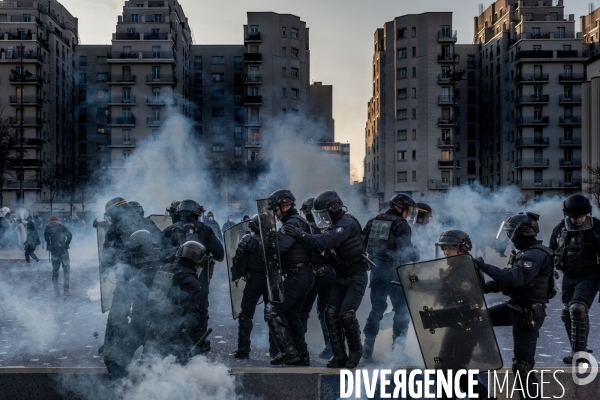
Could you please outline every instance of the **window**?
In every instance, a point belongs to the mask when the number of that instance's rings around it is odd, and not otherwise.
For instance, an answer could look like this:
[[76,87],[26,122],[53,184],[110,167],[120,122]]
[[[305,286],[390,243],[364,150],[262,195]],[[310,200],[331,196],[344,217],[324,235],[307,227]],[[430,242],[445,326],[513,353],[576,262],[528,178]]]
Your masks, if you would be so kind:
[[224,144],[222,143],[213,143],[213,152],[224,152],[225,148]]
[[282,88],[282,97],[286,97],[286,92],[287,94],[286,88]]
[[202,69],[202,56],[195,56],[194,61],[194,69]]
[[154,22],[161,23],[163,20],[163,15],[161,14],[154,14]]
[[572,77],[573,74],[572,65],[564,65],[564,70],[563,75],[566,77]]
[[531,34],[532,38],[535,38],[540,37],[540,28],[538,27],[532,27],[531,30],[532,28]]
[[412,67],[412,77],[416,77],[417,75],[417,69],[416,67]]
[[139,21],[139,14],[131,14],[131,22],[134,23],[138,23]]
[[400,130],[398,131],[397,132],[397,141],[406,141],[407,139],[407,131],[405,130]]
[[224,80],[224,73],[213,73],[212,76],[212,81],[215,82],[223,82]]
[[407,118],[407,111],[406,109],[402,109],[397,111],[397,119],[400,120],[406,120]]
[[563,27],[557,27],[556,35],[555,38],[565,38],[565,28]]
[[397,174],[398,180],[399,182],[403,182],[407,181],[407,172],[405,171],[399,171]]
[[[82,102],[86,102],[87,100],[87,91],[85,90],[79,90],[79,101]],[[21,93],[18,89],[17,91],[17,99],[21,100],[20,99]]]
[[224,127],[221,125],[212,125],[211,129],[213,135],[219,135],[224,134]]
[[398,30],[398,34],[397,38],[400,39],[406,38],[407,36],[407,29],[405,28],[401,28],[399,29]]
[[156,81],[160,80],[161,74],[161,67],[159,66],[153,66],[152,69],[152,78],[155,82]]
[[406,99],[407,97],[407,89],[405,88],[403,89],[398,89],[397,92],[397,99],[401,100],[402,99]]
[[297,68],[292,67],[291,70],[291,77],[294,78],[299,78],[299,69]]
[[285,37],[286,35],[286,27],[282,27],[282,36]]
[[200,140],[202,140],[203,132],[203,127],[200,125],[195,125],[194,130],[195,139]]
[[124,129],[123,128],[122,133],[123,144],[129,144],[131,141],[131,130],[129,129]]
[[211,95],[212,99],[223,99],[224,97],[224,90],[222,89],[214,89],[211,91]]
[[292,88],[291,90],[292,98],[297,99],[299,98],[299,89]]
[[109,109],[101,107],[96,109],[96,116],[99,117],[106,117]]
[[215,65],[220,65],[225,64],[225,57],[223,56],[212,56],[212,64]]
[[403,79],[407,77],[407,69],[405,68],[399,68],[397,71],[397,79]]
[[285,66],[283,67],[282,68],[282,77],[286,77],[287,75],[287,70]]
[[398,151],[397,154],[397,161],[406,161],[406,151]]
[[411,136],[411,140],[417,140],[417,133],[416,129],[413,129],[412,132]]
[[84,67],[87,66],[87,56],[79,56],[79,65],[80,67]]
[[242,146],[239,144],[235,144],[234,151],[234,156],[237,157],[241,157],[242,155]]
[[250,28],[250,33],[259,33],[259,26],[257,25],[251,25]]
[[291,48],[291,57],[296,58],[300,57],[299,56],[299,50],[296,48]]
[[123,88],[122,91],[122,99],[123,103],[130,103],[132,98],[131,95],[131,88]]
[[416,27],[412,27],[411,29],[412,37],[416,37],[417,35]]
[[412,97],[413,98],[417,98],[417,88],[413,88],[411,89]]
[[243,137],[242,131],[242,127],[240,126],[235,126],[234,129],[234,139],[242,139]]
[[406,58],[407,55],[406,48],[401,48],[397,50],[397,58]]
[[242,57],[240,56],[234,56],[234,69],[241,69],[243,66]]
[[161,97],[161,93],[160,88],[154,87],[152,90],[152,97],[154,101],[159,100]]
[[258,96],[259,94],[259,88],[257,87],[251,87],[250,90],[250,96]]
[[291,38],[296,38],[297,40],[298,36],[298,29],[292,28],[291,27],[291,31],[290,34]]
[[281,50],[281,55],[282,57],[286,57],[287,55],[287,51],[286,47],[282,47]]
[[87,82],[87,74],[82,72],[80,72],[79,75],[79,84],[86,84]]
[[224,117],[225,115],[224,108],[212,108],[212,117]]
[[23,22],[31,22],[31,14],[24,14],[23,17]]
[[97,73],[97,82],[108,82],[109,78],[109,74],[107,73]]
[[416,57],[417,53],[417,49],[416,47],[412,47],[412,57]]
[[417,152],[416,150],[412,150],[412,160],[416,160],[417,158]]
[[416,119],[417,117],[417,111],[416,109],[412,109],[411,111],[411,115],[412,119]]
[[415,181],[417,181],[417,171],[412,171],[412,179],[413,183]]
[[123,151],[123,161],[124,163],[128,162],[129,159],[131,154],[131,151]]

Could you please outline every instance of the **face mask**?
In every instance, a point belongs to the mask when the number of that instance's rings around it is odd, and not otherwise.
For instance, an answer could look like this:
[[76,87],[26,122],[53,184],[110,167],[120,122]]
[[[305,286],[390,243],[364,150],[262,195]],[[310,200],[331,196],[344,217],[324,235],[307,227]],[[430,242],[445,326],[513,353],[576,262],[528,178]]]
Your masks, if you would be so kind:
[[209,217],[209,220],[212,221],[213,219],[213,217]]
[[233,222],[233,218],[229,218],[228,220],[229,222]]

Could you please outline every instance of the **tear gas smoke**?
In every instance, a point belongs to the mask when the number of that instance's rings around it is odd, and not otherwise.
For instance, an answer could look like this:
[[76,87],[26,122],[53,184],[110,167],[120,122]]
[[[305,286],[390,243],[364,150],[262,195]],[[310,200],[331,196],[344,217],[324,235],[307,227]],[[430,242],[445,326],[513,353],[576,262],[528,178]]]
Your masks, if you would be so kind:
[[101,298],[100,283],[98,282],[91,288],[86,292],[89,300],[91,302],[99,301]]

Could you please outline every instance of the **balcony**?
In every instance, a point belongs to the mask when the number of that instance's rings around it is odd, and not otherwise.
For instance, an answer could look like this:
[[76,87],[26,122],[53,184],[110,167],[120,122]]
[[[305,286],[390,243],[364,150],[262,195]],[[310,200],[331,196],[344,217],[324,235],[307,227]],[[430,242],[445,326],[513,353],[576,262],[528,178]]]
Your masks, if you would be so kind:
[[528,59],[538,59],[553,58],[554,54],[555,53],[551,50],[521,50],[523,51],[518,51],[516,54],[515,60]]
[[117,60],[135,60],[139,59],[140,52],[126,52],[128,53],[122,52],[113,52],[111,55],[110,53],[108,59]]
[[262,118],[255,118],[249,117],[246,122],[246,126],[258,126],[258,127],[262,126]]
[[21,124],[24,126],[31,126],[40,127],[43,125],[43,121],[41,118],[35,117],[23,117],[25,118],[17,117],[9,117],[9,124],[13,126],[21,126]]
[[448,84],[452,83],[452,80],[450,75],[448,74],[439,74],[438,77],[438,83],[443,84]]
[[527,137],[525,138],[517,139],[516,143],[516,147],[548,147],[549,145],[549,137]]
[[22,100],[23,105],[31,105],[42,106],[43,102],[42,98],[35,96],[26,96],[20,97],[15,95],[11,95],[9,99],[10,104],[12,105],[16,105],[20,106]]
[[457,31],[455,30],[451,31],[451,30],[444,29],[439,31],[438,32],[438,42],[441,43],[456,43],[457,39]]
[[577,58],[578,56],[578,51],[576,50],[557,50],[557,58]]
[[163,97],[165,96],[158,97],[150,96],[146,96],[146,104],[150,106],[160,106],[164,105],[175,106],[177,105],[177,102],[175,98],[171,97]]
[[585,82],[586,80],[586,74],[584,73],[562,73],[564,74],[559,74],[559,82]]
[[136,140],[135,138],[131,139],[125,139],[121,137],[122,138],[119,138],[111,139],[111,143],[107,146],[110,148],[132,148],[136,147]]
[[262,148],[262,146],[260,142],[258,141],[249,141],[251,142],[246,142],[244,146],[247,149],[251,148],[253,149]]
[[527,96],[521,96],[516,98],[515,100],[515,104],[518,105],[525,105],[529,104],[533,105],[548,104],[549,102],[549,95],[542,95],[538,96],[532,95]]
[[570,160],[560,159],[559,162],[559,166],[562,168],[581,168],[582,166],[582,160],[580,159],[574,158]]
[[564,126],[577,126],[581,125],[581,116],[577,115],[571,115],[573,116],[565,117],[559,117],[559,125]]
[[459,55],[457,54],[438,54],[438,62],[445,63],[449,63],[447,62],[454,63],[459,62]]
[[445,190],[450,189],[451,185],[449,180],[436,180],[430,179],[428,182],[428,189],[433,190]]
[[562,147],[581,147],[582,143],[582,138],[580,137],[574,137],[570,139],[560,138],[559,139],[559,146]]
[[568,96],[564,95],[560,95],[559,98],[559,104],[573,105],[577,104],[581,104],[581,95],[579,94],[573,94]]
[[514,80],[515,84],[524,83],[535,83],[533,84],[548,83],[549,81],[549,74],[545,73],[531,73],[527,74],[520,74],[516,76]]
[[134,75],[111,75],[109,79],[108,84],[118,84],[131,85],[136,83],[136,76]]
[[169,33],[164,32],[162,33],[160,32],[156,33],[150,32],[148,33],[144,33],[143,40],[170,40]]
[[261,33],[259,32],[254,32],[250,33],[247,33],[245,36],[245,41],[246,43],[251,42],[257,43],[261,42]]
[[244,53],[244,63],[262,63],[262,53]]
[[[40,182],[35,180],[24,180],[23,184],[23,188],[25,189],[38,190],[42,188],[42,186]],[[20,181],[18,180],[6,180],[5,179],[3,188],[6,189],[19,189],[20,187]]]
[[549,158],[522,158],[524,159],[515,160],[515,164],[516,168],[548,168],[549,166]]
[[135,96],[125,96],[127,97],[119,96],[114,96],[108,101],[108,105],[127,105],[127,106],[131,105],[135,105],[136,101]]
[[515,124],[517,127],[520,126],[537,126],[548,125],[549,123],[549,117],[547,116],[543,116],[538,118],[531,116],[528,116],[524,117],[520,117],[515,119]]
[[194,81],[193,82],[194,86],[202,86],[203,81],[202,78],[194,78]]
[[548,189],[567,188],[574,188],[581,187],[581,181],[566,181],[563,179],[543,179],[541,180],[522,180],[516,183],[521,189],[539,189],[544,188]]
[[447,147],[453,148],[453,142],[451,138],[438,138],[438,147],[443,148],[449,148]]
[[443,116],[438,118],[438,126],[453,126],[454,122],[454,117],[452,116]]
[[118,126],[135,126],[136,122],[136,120],[134,116],[131,116],[127,117],[117,117],[109,118],[108,123],[109,125]]
[[247,105],[261,105],[262,103],[262,96],[245,96],[244,100],[244,104]]
[[[42,168],[43,164],[44,163],[40,160],[34,159],[24,159],[23,162],[23,166],[26,168]],[[11,159],[10,161],[9,159],[10,165],[10,166],[14,168],[16,167],[20,167],[20,159]]]
[[262,75],[258,74],[250,74],[252,75],[247,75],[245,78],[245,83],[248,84],[262,84]]
[[[43,58],[41,54],[34,53],[26,50],[23,54],[23,63],[37,62],[41,64],[43,62]],[[4,58],[1,58],[0,61],[2,63],[21,63],[21,55],[15,51],[9,57],[9,54],[5,52]]]
[[146,122],[148,127],[157,127],[161,126],[162,122],[159,117],[158,119],[154,117],[147,117]]
[[171,52],[154,52],[150,51],[152,52],[142,52],[143,59],[146,60],[150,60],[154,61],[159,60],[175,60],[176,62],[176,57],[175,53]]
[[41,139],[25,138],[24,137],[24,142],[23,146],[26,147],[36,147],[40,148],[43,147],[44,143],[45,142]]
[[449,95],[442,95],[438,96],[438,105],[450,105],[454,104],[454,100],[453,96]]
[[134,32],[129,32],[127,33],[115,33],[115,39],[113,40],[140,40],[140,33]]
[[[26,77],[23,78],[23,84],[33,84],[42,85],[43,83],[43,76],[33,75],[32,76]],[[11,74],[9,76],[9,82],[12,84],[21,84],[21,78],[22,77]]]
[[438,168],[445,169],[450,168],[450,169],[454,168],[454,161],[452,160],[438,160]]
[[162,75],[158,76],[150,74],[146,76],[146,80],[147,84],[159,84],[176,85],[177,83],[177,79],[175,75]]

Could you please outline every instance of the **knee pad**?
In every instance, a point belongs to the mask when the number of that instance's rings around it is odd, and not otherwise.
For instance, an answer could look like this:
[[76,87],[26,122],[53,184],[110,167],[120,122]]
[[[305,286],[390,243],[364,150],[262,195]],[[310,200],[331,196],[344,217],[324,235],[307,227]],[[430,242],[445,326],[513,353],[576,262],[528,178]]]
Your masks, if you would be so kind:
[[350,310],[341,315],[342,320],[343,319],[348,319],[353,318],[351,319],[356,319],[356,314],[354,310]]
[[273,320],[280,316],[282,314],[280,309],[272,303],[269,303],[265,308],[265,320],[268,321]]
[[588,320],[588,307],[585,303],[579,302],[572,302],[569,304],[569,308],[571,320],[576,321]]
[[570,323],[571,321],[571,319],[570,308],[568,304],[564,304],[561,313],[561,319],[563,322],[564,323]]
[[334,321],[337,317],[337,308],[333,306],[329,305],[327,305],[325,309],[324,315],[326,321]]

